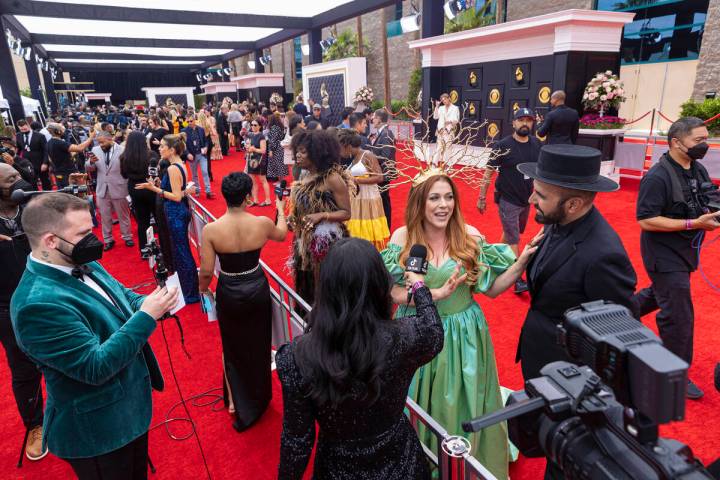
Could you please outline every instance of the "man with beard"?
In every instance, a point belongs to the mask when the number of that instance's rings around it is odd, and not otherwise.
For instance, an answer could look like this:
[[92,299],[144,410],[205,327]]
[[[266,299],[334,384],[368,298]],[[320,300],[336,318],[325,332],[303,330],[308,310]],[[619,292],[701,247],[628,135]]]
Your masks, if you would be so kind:
[[570,361],[564,349],[557,342],[557,325],[562,323],[565,310],[586,302],[605,300],[626,306],[636,315],[632,298],[636,284],[636,275],[620,238],[593,204],[597,192],[608,192],[618,190],[618,184],[600,174],[601,151],[583,146],[560,144],[542,147],[537,163],[522,163],[516,169],[534,180],[534,191],[529,200],[536,208],[536,221],[545,226],[543,239],[534,257],[527,266],[527,276],[531,305],[522,328],[516,360],[521,362],[524,380],[538,377],[543,366],[554,361]]
[[25,454],[31,461],[41,460],[47,453],[47,449],[42,447],[43,399],[41,384],[41,374],[34,362],[23,353],[18,346],[12,327],[10,316],[10,300],[19,283],[24,271],[27,257],[30,252],[30,248],[24,233],[21,221],[22,207],[10,198],[15,190],[29,191],[34,189],[32,185],[22,178],[18,170],[6,162],[0,164],[0,263],[3,267],[3,274],[0,278],[0,340],[5,351],[10,372],[13,393],[19,413],[25,427],[28,431],[28,437],[25,447]]
[[[532,180],[522,175],[516,168],[520,163],[536,163],[542,145],[538,139],[530,135],[534,121],[534,116],[531,110],[526,108],[519,108],[513,116],[513,134],[502,139],[493,146],[492,156],[485,171],[484,178],[477,203],[477,208],[482,215],[486,209],[486,196],[489,185],[497,169],[499,173],[495,186],[495,202],[497,203],[503,231],[501,242],[508,244],[515,254],[519,255],[518,247],[520,234],[524,232],[528,220],[530,208],[528,201],[533,190],[533,184]],[[515,283],[515,293],[519,294],[528,290],[527,283],[520,278]]]

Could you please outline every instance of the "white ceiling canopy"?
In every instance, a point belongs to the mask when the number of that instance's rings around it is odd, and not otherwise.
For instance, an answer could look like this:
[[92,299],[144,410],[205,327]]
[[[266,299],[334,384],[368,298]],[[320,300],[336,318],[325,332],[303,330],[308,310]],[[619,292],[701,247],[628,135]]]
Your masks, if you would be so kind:
[[[308,0],[304,1],[292,0],[275,0],[267,2],[256,2],[245,0],[145,0],[124,0],[116,5],[127,8],[135,8],[203,12],[218,12],[227,13],[265,15],[309,18],[350,2],[352,0]],[[109,3],[104,0],[40,0],[46,2],[105,6]]]
[[140,59],[136,60],[116,59],[84,59],[62,58],[57,58],[56,61],[62,63],[95,63],[99,64],[103,63],[108,64],[154,64],[177,65],[193,65],[202,64],[203,60],[162,60]]
[[49,52],[66,52],[101,53],[133,54],[147,56],[164,56],[190,58],[193,57],[206,57],[219,55],[223,55],[231,51],[230,49],[183,48],[134,47],[116,46],[74,45],[48,44],[42,44],[43,48]]
[[186,40],[190,39],[218,41],[256,41],[281,30],[276,28],[242,27],[215,26],[211,27],[188,24],[174,24],[70,19],[59,20],[51,17],[37,17],[18,15],[14,17],[32,34],[76,35],[85,36],[124,38],[140,38]]

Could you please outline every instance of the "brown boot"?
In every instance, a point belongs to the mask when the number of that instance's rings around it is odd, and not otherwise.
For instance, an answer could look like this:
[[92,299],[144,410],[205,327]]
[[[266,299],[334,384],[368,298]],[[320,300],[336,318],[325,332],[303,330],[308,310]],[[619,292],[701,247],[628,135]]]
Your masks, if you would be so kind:
[[45,457],[48,452],[47,447],[43,452],[42,445],[42,426],[35,426],[29,433],[25,448],[25,452],[28,459],[32,461],[37,461]]

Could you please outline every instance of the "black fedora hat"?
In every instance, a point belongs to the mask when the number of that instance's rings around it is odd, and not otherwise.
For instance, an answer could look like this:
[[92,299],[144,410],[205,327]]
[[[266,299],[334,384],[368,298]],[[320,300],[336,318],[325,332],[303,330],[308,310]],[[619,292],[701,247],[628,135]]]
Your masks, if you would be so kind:
[[567,144],[544,145],[541,149],[537,163],[524,163],[517,165],[517,169],[526,176],[550,184],[571,189],[595,192],[608,192],[618,190],[620,185],[610,179],[599,174],[602,154],[599,150],[590,147]]

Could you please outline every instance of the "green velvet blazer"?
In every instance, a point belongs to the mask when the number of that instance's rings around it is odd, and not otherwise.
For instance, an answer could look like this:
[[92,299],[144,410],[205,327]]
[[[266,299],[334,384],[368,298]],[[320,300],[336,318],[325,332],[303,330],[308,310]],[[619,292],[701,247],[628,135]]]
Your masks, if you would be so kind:
[[59,458],[86,458],[104,454],[124,446],[148,431],[152,415],[152,389],[162,390],[165,384],[156,359],[147,341],[157,324],[153,318],[139,309],[145,297],[134,293],[119,283],[97,261],[88,264],[94,271],[90,274],[115,302],[115,306],[86,284],[66,273],[28,258],[26,270],[11,300],[11,319],[18,344],[23,351],[38,364],[45,378],[47,393],[43,431],[43,443]]

